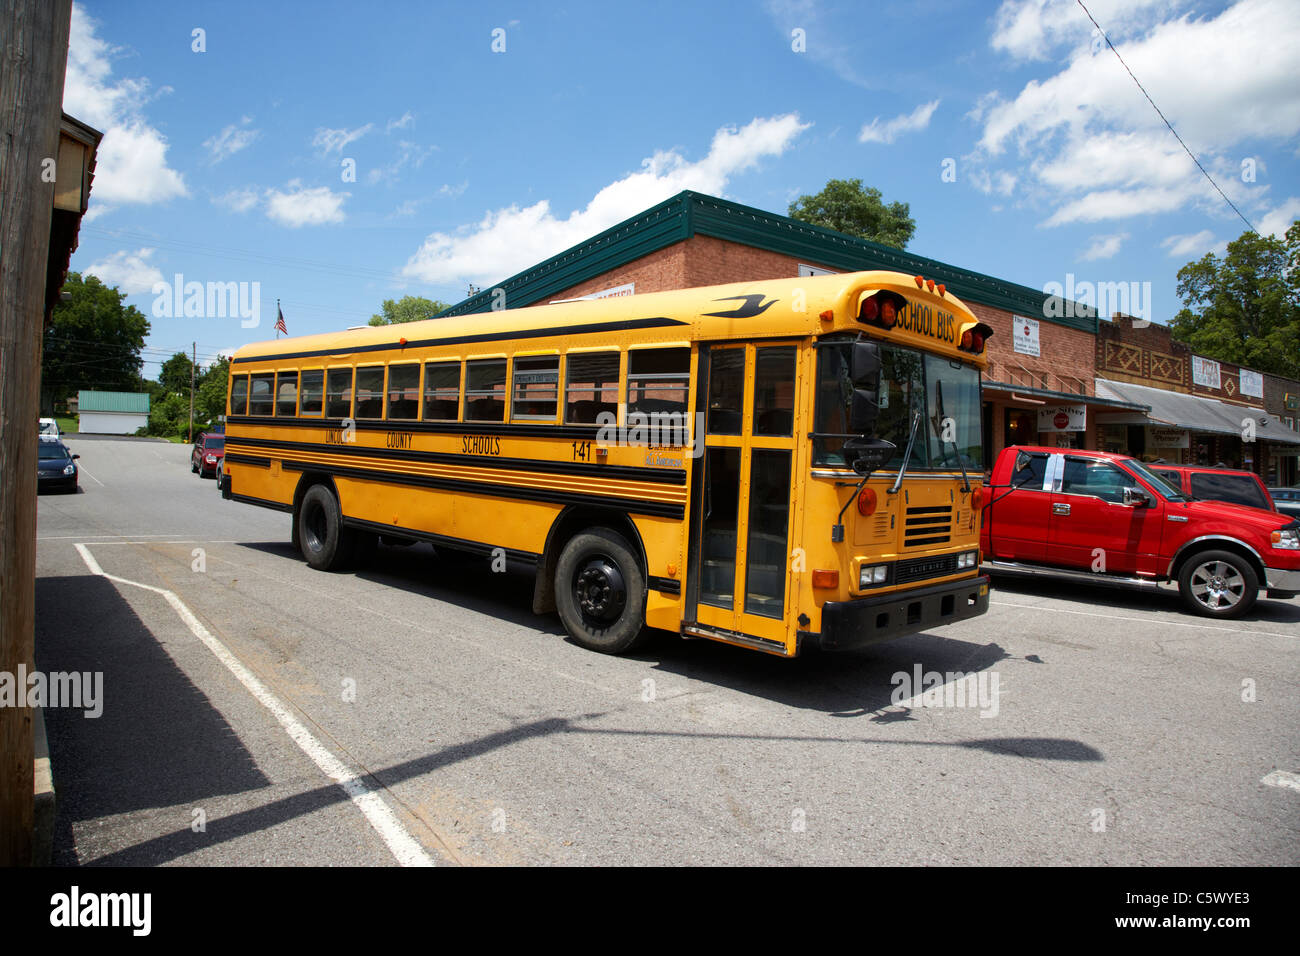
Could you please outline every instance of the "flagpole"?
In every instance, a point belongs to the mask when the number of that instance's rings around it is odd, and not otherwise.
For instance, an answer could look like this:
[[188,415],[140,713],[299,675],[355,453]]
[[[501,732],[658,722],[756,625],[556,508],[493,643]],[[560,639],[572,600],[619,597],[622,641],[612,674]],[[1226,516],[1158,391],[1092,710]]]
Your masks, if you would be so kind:
[[277,298],[277,321],[275,331],[275,337],[278,341],[279,329],[279,316],[281,313],[280,304],[280,300],[281,299]]

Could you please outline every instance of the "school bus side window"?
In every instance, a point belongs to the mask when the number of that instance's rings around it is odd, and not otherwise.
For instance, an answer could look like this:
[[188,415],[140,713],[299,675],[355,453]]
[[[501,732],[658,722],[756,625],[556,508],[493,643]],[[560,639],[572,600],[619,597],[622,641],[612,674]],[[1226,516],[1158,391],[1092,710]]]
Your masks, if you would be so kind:
[[323,408],[324,371],[320,369],[306,370],[301,373],[300,398],[299,414],[303,416],[321,416]]
[[[617,351],[596,353],[569,353],[566,362],[566,391],[565,422],[575,424],[597,424],[601,413],[617,416],[620,356]],[[615,419],[605,419],[612,423]]]
[[254,416],[269,416],[273,414],[274,408],[274,373],[252,375],[251,380],[251,389],[249,403],[248,414]]
[[245,415],[247,411],[248,389],[249,384],[247,375],[239,375],[232,378],[230,390],[230,406],[228,414],[233,415]]
[[345,419],[351,417],[351,409],[353,368],[333,368],[328,370],[326,389],[326,417]]
[[467,362],[467,382],[465,392],[465,421],[491,421],[500,422],[504,420],[505,401],[506,359],[487,359]]
[[373,366],[371,367],[359,367],[356,371],[355,419],[382,419],[384,400],[384,366]]
[[388,420],[411,420],[419,418],[420,366],[416,364],[388,366]]
[[514,364],[514,390],[511,418],[517,420],[554,421],[557,415],[558,403],[559,355],[529,356],[516,358]]
[[423,418],[427,421],[454,421],[458,420],[461,377],[460,362],[431,362],[425,364],[424,398]]
[[297,408],[298,378],[298,372],[282,372],[277,374],[276,403],[275,415],[291,417],[295,416]]
[[690,348],[652,348],[629,351],[627,398],[628,412],[651,413],[655,412],[686,413],[689,381]]

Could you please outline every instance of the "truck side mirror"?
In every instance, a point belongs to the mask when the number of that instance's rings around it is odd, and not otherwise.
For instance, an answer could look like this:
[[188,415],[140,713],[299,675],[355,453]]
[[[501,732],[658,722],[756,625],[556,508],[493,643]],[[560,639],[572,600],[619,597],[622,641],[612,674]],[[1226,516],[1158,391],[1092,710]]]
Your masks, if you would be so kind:
[[852,344],[850,358],[850,376],[853,389],[850,412],[849,431],[867,434],[873,429],[879,413],[878,395],[880,383],[881,362],[879,344],[862,338]]
[[1150,497],[1144,490],[1134,487],[1124,487],[1122,493],[1122,501],[1123,505],[1133,507],[1149,507],[1152,503]]

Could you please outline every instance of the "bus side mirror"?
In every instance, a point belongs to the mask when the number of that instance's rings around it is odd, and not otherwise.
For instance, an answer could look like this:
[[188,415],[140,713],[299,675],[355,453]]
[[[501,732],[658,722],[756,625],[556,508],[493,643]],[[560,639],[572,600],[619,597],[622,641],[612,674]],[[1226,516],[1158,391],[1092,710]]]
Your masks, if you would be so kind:
[[849,430],[856,433],[869,434],[873,429],[879,413],[878,395],[880,383],[881,360],[879,344],[868,340],[860,340],[853,343],[850,358],[850,376],[853,389],[850,413]]

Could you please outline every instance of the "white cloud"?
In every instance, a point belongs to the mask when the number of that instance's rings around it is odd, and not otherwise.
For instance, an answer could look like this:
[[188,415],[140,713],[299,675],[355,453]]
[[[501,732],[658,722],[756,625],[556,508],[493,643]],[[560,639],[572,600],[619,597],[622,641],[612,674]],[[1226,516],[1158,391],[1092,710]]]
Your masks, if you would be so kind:
[[[78,6],[73,6],[62,109],[105,133],[98,152],[92,199],[113,203],[155,203],[189,195],[182,175],[167,164],[167,139],[145,120],[144,109],[149,100],[149,81],[142,78],[113,79],[111,60],[118,51],[96,35],[97,23]],[[164,86],[159,95],[170,90]]]
[[373,124],[367,124],[354,130],[340,129],[318,128],[312,140],[312,145],[322,153],[327,155],[332,152],[340,152],[351,143],[363,137],[373,128]]
[[148,262],[156,250],[152,248],[141,248],[134,252],[120,251],[86,267],[83,272],[96,276],[107,285],[117,285],[124,294],[130,295],[150,292],[155,283],[165,281],[161,272],[157,267]]
[[1161,247],[1167,249],[1169,257],[1185,259],[1198,257],[1211,249],[1215,244],[1214,233],[1209,229],[1192,234],[1182,234],[1169,236],[1160,243]]
[[[1019,60],[1048,60],[1063,47],[1087,41],[1092,50],[1105,43],[1095,32],[1094,26],[1075,0],[1004,0],[995,16],[995,25],[990,46]],[[1183,5],[1174,0],[1089,0],[1088,8],[1111,40],[1117,44],[1139,26],[1151,7],[1165,12]]]
[[438,195],[453,198],[457,198],[464,193],[468,186],[468,181],[466,180],[454,186],[450,184],[443,184],[438,191]]
[[287,192],[271,189],[266,190],[265,196],[267,217],[276,223],[294,228],[310,225],[330,224],[343,222],[346,217],[342,209],[343,203],[351,194],[347,192],[333,192],[327,187],[304,188],[299,180],[294,179],[287,184]]
[[[859,14],[850,7],[848,16],[839,15],[818,0],[767,0],[766,6],[770,17],[785,45],[785,51],[777,50],[776,56],[788,54],[795,60],[806,60],[816,66],[829,67],[841,80],[869,89],[879,89],[886,85],[882,79],[886,74],[874,69],[880,57],[864,56]],[[802,29],[807,52],[795,55],[791,48],[793,43],[792,30]]]
[[215,164],[248,147],[260,134],[259,130],[245,129],[251,122],[251,117],[243,117],[239,123],[226,126],[217,134],[203,142],[203,147],[209,150],[211,163]]
[[763,157],[782,155],[809,124],[800,123],[798,113],[768,118],[757,118],[743,128],[725,127],[715,132],[708,155],[696,162],[689,162],[677,151],[660,151],[642,161],[640,169],[602,188],[584,207],[561,219],[552,213],[548,199],[523,208],[514,206],[487,212],[481,221],[455,235],[433,232],[406,264],[402,274],[434,283],[450,283],[468,280],[484,284],[499,280],[565,249],[685,189],[720,195],[731,178],[755,166]]
[[891,145],[900,134],[923,130],[928,127],[931,118],[940,101],[938,99],[919,105],[911,114],[904,114],[882,123],[878,116],[860,130],[859,142],[877,142]]
[[237,213],[244,213],[256,207],[261,200],[257,190],[250,188],[232,190],[221,196],[212,198],[213,203],[223,206]]
[[1117,254],[1124,241],[1130,236],[1126,232],[1109,235],[1094,236],[1088,248],[1081,255],[1082,261],[1092,261],[1112,258]]
[[[1085,43],[1054,76],[1029,82],[1011,101],[985,96],[973,113],[983,125],[982,136],[967,165],[1012,164],[1030,186],[1055,207],[1045,224],[1089,222],[1177,210],[1195,204],[1220,215],[1231,213],[1108,49],[1094,55]],[[1222,188],[1238,204],[1260,201],[1264,188],[1242,183],[1237,145],[1255,141],[1287,142],[1300,133],[1300,92],[1291,51],[1300,46],[1300,5],[1290,0],[1242,0],[1212,18],[1177,17],[1140,28],[1138,21],[1164,13],[1168,4],[1150,3],[1129,8],[1121,21],[1134,37],[1120,46],[1124,59]],[[1033,29],[1052,43],[1076,29],[1049,25],[1062,8],[1057,1],[1026,0],[1002,6],[1020,17],[1048,18]],[[1009,17],[1000,19],[996,42],[1027,57],[1033,48]]]
[[1290,197],[1279,206],[1265,214],[1257,223],[1257,228],[1260,235],[1284,238],[1286,232],[1293,221],[1300,217],[1300,197]]
[[404,129],[409,127],[412,123],[414,119],[413,114],[407,110],[399,119],[393,120],[389,120],[386,125],[385,132],[387,135],[396,129]]
[[398,143],[398,153],[395,159],[384,166],[370,169],[367,174],[367,181],[372,184],[385,180],[395,180],[405,167],[420,168],[429,156],[439,148],[435,146],[422,147],[412,142],[403,140]]

